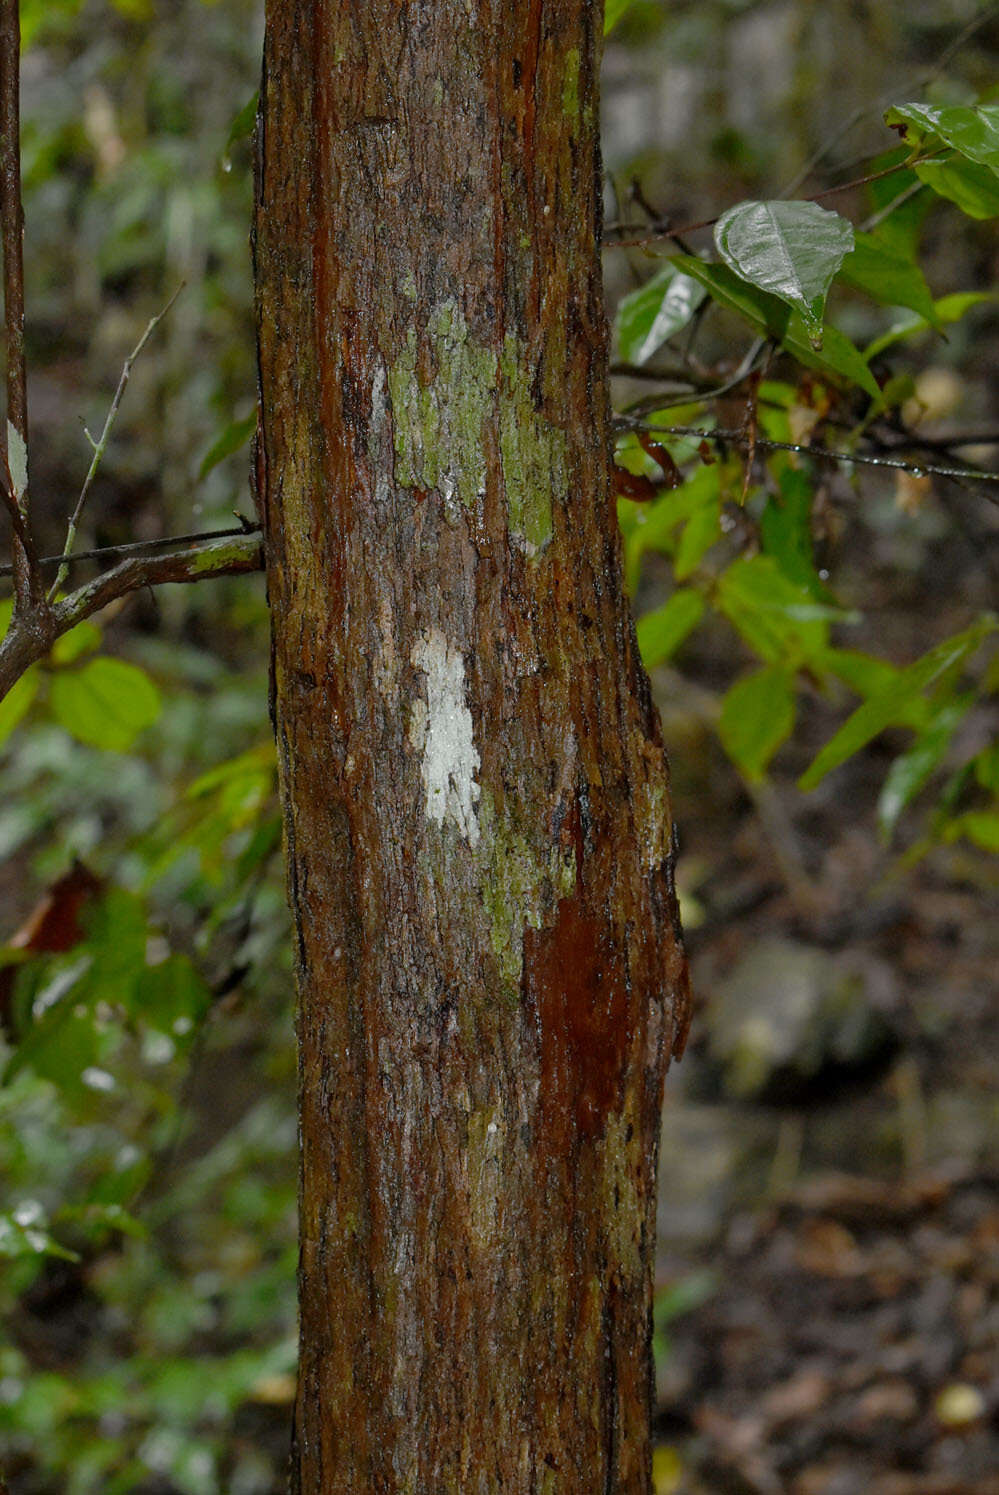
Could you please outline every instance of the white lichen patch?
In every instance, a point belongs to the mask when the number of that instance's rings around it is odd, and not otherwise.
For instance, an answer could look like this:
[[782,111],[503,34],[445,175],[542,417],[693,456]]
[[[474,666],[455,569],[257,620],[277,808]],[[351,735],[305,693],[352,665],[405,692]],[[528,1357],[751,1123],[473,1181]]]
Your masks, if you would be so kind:
[[427,698],[414,701],[410,717],[409,738],[412,745],[423,753],[422,772],[428,818],[443,826],[450,820],[474,848],[478,843],[480,834],[476,808],[480,793],[477,777],[481,761],[474,742],[472,717],[465,700],[465,666],[460,651],[450,647],[444,635],[436,628],[429,631],[412,647],[411,663],[427,674]]

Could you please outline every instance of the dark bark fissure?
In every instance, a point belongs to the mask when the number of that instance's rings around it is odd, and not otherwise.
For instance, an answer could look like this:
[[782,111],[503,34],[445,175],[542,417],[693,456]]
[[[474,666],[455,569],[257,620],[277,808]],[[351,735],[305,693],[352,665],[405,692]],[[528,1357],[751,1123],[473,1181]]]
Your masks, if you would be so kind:
[[294,1462],[299,1492],[649,1491],[651,1249],[658,1118],[666,1059],[685,1031],[686,999],[672,885],[669,792],[660,734],[628,618],[608,483],[605,328],[598,267],[599,201],[596,95],[602,7],[587,0],[369,0],[268,5],[255,243],[262,406],[258,475],[273,622],[273,681],[290,886],[298,936],[301,1140],[301,1357]]

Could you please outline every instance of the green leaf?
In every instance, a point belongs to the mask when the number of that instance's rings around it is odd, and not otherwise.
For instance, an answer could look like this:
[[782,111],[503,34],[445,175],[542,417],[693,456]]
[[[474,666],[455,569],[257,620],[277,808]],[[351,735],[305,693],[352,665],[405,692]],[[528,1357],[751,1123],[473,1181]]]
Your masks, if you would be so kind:
[[145,906],[137,895],[121,888],[112,887],[91,912],[88,924],[87,948],[91,952],[92,962],[81,988],[83,1000],[98,1000],[121,1007],[128,1013],[138,1014],[144,1006],[146,980],[152,973],[146,969],[146,954],[149,931]]
[[869,170],[874,174],[896,167],[890,174],[869,182],[866,189],[871,211],[879,220],[872,235],[889,251],[910,261],[916,260],[922,227],[933,200],[932,192],[923,189],[914,172],[905,165],[912,157],[912,151],[901,144],[869,162]]
[[976,780],[981,787],[999,796],[999,743],[994,743],[976,755],[973,761]]
[[999,853],[999,813],[992,811],[969,811],[952,821],[947,827],[946,840],[952,840],[962,835],[966,837],[984,850]]
[[927,689],[963,663],[997,627],[996,619],[986,616],[964,631],[941,643],[899,674],[885,690],[870,697],[851,716],[819,754],[798,783],[803,790],[812,789],[833,769],[840,765],[888,727],[905,723],[907,713]]
[[64,1092],[80,1091],[84,1073],[100,1068],[104,1047],[104,1034],[99,1033],[89,1009],[79,999],[81,992],[80,984],[89,970],[90,960],[86,956],[68,966],[57,962],[55,972],[34,995],[32,1006],[36,1016],[21,1037],[4,1071],[3,1084],[27,1067],[40,1077],[49,1080]]
[[689,276],[678,272],[673,264],[669,264],[640,289],[623,298],[619,306],[616,319],[617,340],[621,358],[628,363],[642,365],[672,336],[686,325],[706,296],[705,288]]
[[764,551],[776,559],[784,576],[818,601],[829,598],[814,565],[811,520],[814,485],[809,473],[788,463],[783,465],[779,477],[779,495],[770,495],[760,520],[760,530]]
[[64,728],[80,741],[107,750],[124,751],[131,747],[139,733],[154,722],[160,714],[161,698],[157,687],[144,671],[125,661],[102,657],[91,661],[78,670],[55,673],[50,684],[50,700],[54,716]]
[[721,462],[699,467],[679,488],[667,491],[651,504],[630,504],[625,499],[619,506],[620,511],[631,511],[626,534],[626,582],[629,592],[633,592],[637,584],[641,557],[648,550],[672,554],[675,550],[675,532],[679,524],[690,519],[699,508],[716,502],[720,487]]
[[604,19],[604,34],[607,35],[630,8],[634,4],[634,0],[606,0]]
[[899,130],[908,144],[918,149],[933,149],[941,141],[969,160],[999,172],[999,105],[933,107],[919,102],[890,107],[884,114],[886,124]]
[[257,412],[255,410],[243,419],[234,421],[227,425],[212,444],[202,461],[199,471],[199,479],[203,478],[226,458],[242,448],[251,438],[256,430],[257,420]]
[[772,556],[761,555],[737,560],[718,579],[716,602],[719,610],[725,614],[750,646],[768,663],[796,666],[822,654],[827,644],[828,625],[825,619],[831,609],[819,608],[821,616],[815,617],[816,606],[805,589],[787,580]]
[[822,346],[824,308],[829,287],[845,256],[855,247],[853,226],[838,214],[802,200],[740,203],[722,215],[714,229],[715,246],[729,268],[744,280],[783,301],[800,313],[811,344],[816,349]]
[[210,993],[203,979],[189,960],[181,955],[174,955],[159,964],[144,969],[138,998],[143,1020],[158,1031],[171,1034],[189,1031],[204,1015],[210,1003]]
[[824,651],[817,661],[819,667],[829,671],[843,681],[857,694],[866,698],[883,692],[897,680],[901,671],[884,659],[856,650],[830,649]]
[[693,588],[683,588],[676,591],[664,606],[644,615],[637,622],[637,634],[640,652],[647,668],[651,668],[672,656],[680,645],[699,622],[705,610],[704,598]]
[[186,792],[188,798],[197,798],[224,789],[235,781],[250,778],[257,779],[262,773],[272,777],[276,766],[276,756],[273,742],[268,740],[216,766],[202,775],[189,786]]
[[721,499],[719,493],[715,493],[695,509],[684,527],[676,552],[674,564],[674,575],[679,580],[684,580],[696,569],[708,549],[721,538]]
[[743,677],[732,686],[723,699],[718,731],[725,750],[748,779],[755,782],[762,778],[773,755],[790,734],[794,724],[795,704],[788,670],[771,666]]
[[930,289],[920,268],[911,261],[889,250],[872,235],[857,231],[854,248],[845,258],[838,273],[838,279],[884,305],[905,307],[914,311],[930,324],[939,329],[940,323]]
[[60,1245],[49,1233],[45,1213],[35,1201],[27,1201],[10,1213],[0,1214],[0,1257],[13,1258],[45,1256],[51,1256],[70,1261],[79,1261],[78,1255]]
[[140,1240],[148,1236],[148,1228],[119,1204],[104,1204],[91,1202],[83,1204],[64,1205],[59,1208],[58,1221],[75,1224],[90,1233],[99,1233],[110,1229]]
[[240,142],[252,135],[255,127],[259,100],[259,91],[255,91],[235,115],[229,130],[223,154],[223,164],[227,164],[233,147]]
[[877,403],[881,404],[881,392],[863,356],[850,340],[828,323],[824,329],[822,350],[816,350],[809,339],[802,318],[778,298],[744,281],[725,265],[707,263],[692,256],[679,255],[674,257],[674,263],[703,284],[716,302],[743,317],[758,334],[771,337],[781,343],[804,365],[818,370],[835,381],[843,379],[864,389]]
[[[997,299],[995,293],[981,292],[951,293],[934,301],[935,318],[933,326],[951,324],[958,321],[974,306]],[[894,320],[891,328],[877,338],[865,349],[864,357],[869,361],[895,343],[908,337],[931,331],[931,324],[924,318],[907,312]]]
[[886,777],[878,802],[878,820],[883,835],[890,836],[902,812],[923,786],[944,757],[956,728],[976,699],[970,692],[957,701],[948,703],[936,713],[908,750],[895,759]]
[[915,169],[920,179],[938,195],[956,204],[966,215],[978,220],[986,220],[999,216],[999,177],[989,168],[967,160],[958,158],[943,162],[930,162],[919,164]]
[[33,667],[17,679],[0,702],[0,745],[7,739],[28,711],[37,693],[39,680],[37,669]]
[[59,666],[68,665],[84,654],[92,652],[101,646],[102,635],[101,630],[89,620],[80,623],[56,641],[49,655],[52,664]]

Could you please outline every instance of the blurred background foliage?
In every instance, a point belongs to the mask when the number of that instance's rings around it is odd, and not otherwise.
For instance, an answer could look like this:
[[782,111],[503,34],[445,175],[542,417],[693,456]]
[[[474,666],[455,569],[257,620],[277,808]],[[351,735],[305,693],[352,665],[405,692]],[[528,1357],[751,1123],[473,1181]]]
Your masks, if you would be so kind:
[[[283,1489],[295,1358],[295,1074],[291,967],[267,711],[267,622],[261,578],[144,593],[77,630],[0,710],[0,883],[7,943],[0,955],[0,1317],[0,1466],[14,1495],[259,1495]],[[679,876],[703,1011],[667,1109],[656,1339],[664,1432],[655,1470],[659,1491],[715,1489],[705,1443],[726,1456],[725,1438],[703,1413],[707,1371],[680,1333],[719,1306],[725,1248],[744,1215],[820,1163],[889,1178],[942,1162],[980,1169],[995,1118],[976,1081],[994,1011],[980,977],[996,954],[983,929],[971,947],[954,928],[998,883],[989,841],[996,797],[995,652],[985,619],[999,576],[997,509],[980,492],[939,480],[759,452],[747,479],[744,449],[669,440],[684,481],[646,503],[621,502],[627,573],[670,744],[684,850]],[[136,364],[78,543],[86,548],[227,525],[249,510],[246,445],[256,396],[249,260],[252,116],[263,8],[249,0],[25,0],[23,95],[32,486],[44,554],[61,550],[65,527],[127,353],[182,282],[185,288]],[[845,0],[639,0],[618,6],[604,67],[608,221],[695,224],[746,198],[775,198],[803,172],[803,194],[859,175],[894,143],[880,116],[892,102],[986,103],[994,86],[999,21],[962,0],[858,7]],[[969,295],[945,336],[838,283],[828,315],[861,348],[886,339],[877,378],[897,396],[881,429],[983,433],[962,456],[998,468],[996,229],[926,195],[896,219],[935,296]],[[734,373],[754,336],[744,321],[713,306],[638,358],[618,314],[613,398],[619,411],[663,387],[668,424],[746,424],[745,387],[728,404],[696,398]],[[845,444],[872,438],[856,393],[775,354],[753,398],[760,437]],[[953,637],[969,639],[950,664],[903,690],[902,709],[809,795],[797,783],[855,707]],[[611,310],[661,273],[670,244],[607,251]],[[656,483],[664,471],[622,430],[617,461]],[[875,183],[834,204],[857,224],[887,201]],[[925,1396],[977,1383],[957,1351]],[[844,1075],[872,1088],[837,1111],[830,1098]],[[947,1049],[961,1011],[965,1047]]]

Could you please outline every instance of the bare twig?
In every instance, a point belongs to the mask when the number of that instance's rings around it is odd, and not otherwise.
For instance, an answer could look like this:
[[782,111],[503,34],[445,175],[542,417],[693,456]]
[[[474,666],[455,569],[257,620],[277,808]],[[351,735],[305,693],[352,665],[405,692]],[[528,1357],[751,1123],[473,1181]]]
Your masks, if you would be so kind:
[[[42,584],[35,562],[29,517],[26,480],[15,484],[11,474],[12,465],[26,467],[28,427],[24,323],[25,315],[23,250],[24,219],[21,190],[19,93],[20,29],[18,0],[0,0],[0,237],[3,246],[6,352],[6,387],[7,421],[2,445],[7,493],[4,498],[14,526],[13,549],[16,610],[23,614],[43,600]],[[11,464],[11,433],[22,448],[22,462]]]
[[93,449],[92,458],[79,496],[67,527],[67,535],[59,570],[49,592],[49,601],[53,602],[66,577],[68,565],[81,517],[93,482],[105,453],[112,429],[134,364],[154,331],[173,306],[184,287],[183,281],[161,311],[150,320],[139,341],[127,357],[99,439],[95,442],[88,431],[84,431]]
[[[876,172],[864,175],[813,194],[801,200],[811,202],[820,202],[827,198],[874,182],[927,162],[939,160],[953,153],[949,149],[945,151],[939,150],[928,155],[911,157]],[[675,229],[647,232],[632,238],[604,239],[603,248],[624,248],[648,246],[661,241],[678,241],[678,236],[685,236],[701,229],[713,227],[722,215],[682,225]]]
[[[828,463],[874,466],[909,472],[916,476],[934,475],[975,484],[999,484],[999,472],[982,471],[969,467],[953,467],[917,461],[907,461],[889,456],[829,449],[816,445],[785,442],[757,436],[756,447],[800,454]],[[641,429],[648,432],[729,444],[739,447],[748,445],[748,432],[737,429],[714,429],[646,423],[634,417],[625,415],[614,418],[613,426],[620,431]],[[999,504],[999,493],[992,493],[983,487],[980,492],[991,502]]]
[[47,654],[53,642],[95,612],[132,592],[160,584],[192,582],[219,576],[252,572],[263,568],[263,546],[259,533],[242,533],[162,555],[129,558],[45,610],[46,627],[38,627],[38,608],[21,621],[16,617],[0,645],[0,700],[27,669]]
[[[751,375],[760,356],[773,341],[766,338],[755,338],[733,375],[720,385],[710,388],[695,388],[678,395],[663,399],[659,395],[646,397],[615,418],[617,429],[636,429],[641,423],[640,418],[644,413],[663,411],[673,407],[711,401],[722,398],[736,389]],[[643,429],[653,430],[649,425]]]
[[[238,527],[209,531],[200,531],[103,547],[75,553],[68,557],[62,554],[42,557],[37,561],[40,567],[65,564],[71,566],[90,561],[103,561],[137,555],[148,555],[163,550],[204,541],[210,541],[259,533],[260,526],[247,521]],[[9,565],[0,565],[0,578],[10,576],[14,568]]]
[[975,34],[999,15],[999,5],[993,5],[970,21],[939,56],[933,66],[870,103],[858,107],[831,134],[782,191],[781,197],[792,197],[811,173],[853,129],[862,120],[876,113],[880,113],[895,100],[907,94],[922,93],[928,85],[943,74],[952,58]]

